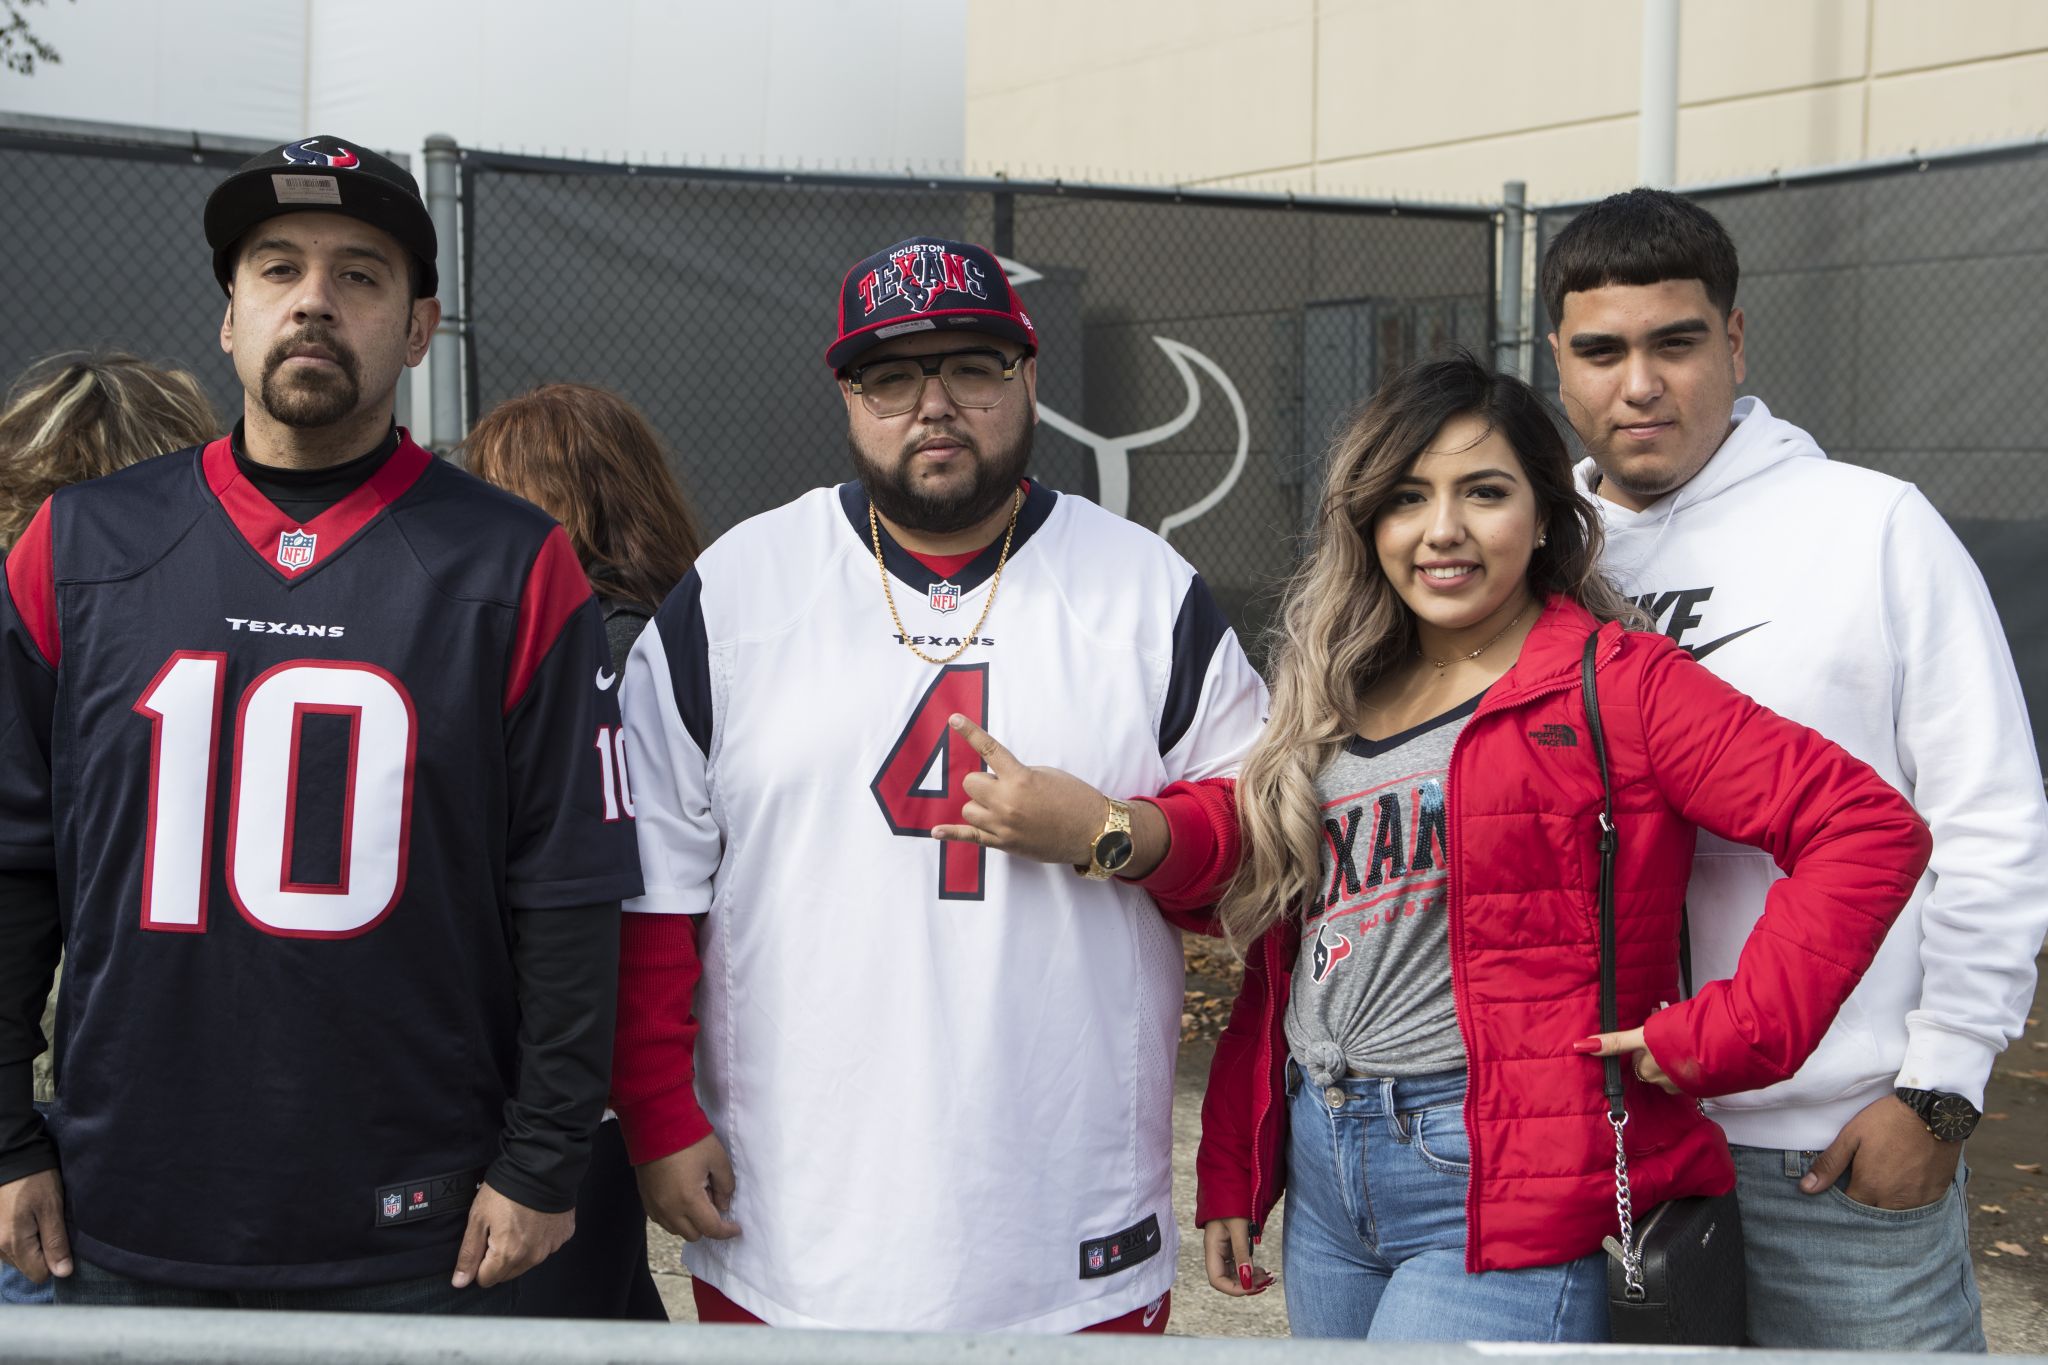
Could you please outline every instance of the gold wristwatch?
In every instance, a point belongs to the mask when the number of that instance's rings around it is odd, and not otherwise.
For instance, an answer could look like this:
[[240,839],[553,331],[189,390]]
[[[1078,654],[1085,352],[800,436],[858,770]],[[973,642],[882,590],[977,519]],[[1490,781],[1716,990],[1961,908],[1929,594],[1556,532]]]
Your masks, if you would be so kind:
[[1107,880],[1129,864],[1135,850],[1132,831],[1131,807],[1128,803],[1114,798],[1106,798],[1108,809],[1104,824],[1090,844],[1090,861],[1086,864],[1076,864],[1076,868],[1083,876],[1093,880]]

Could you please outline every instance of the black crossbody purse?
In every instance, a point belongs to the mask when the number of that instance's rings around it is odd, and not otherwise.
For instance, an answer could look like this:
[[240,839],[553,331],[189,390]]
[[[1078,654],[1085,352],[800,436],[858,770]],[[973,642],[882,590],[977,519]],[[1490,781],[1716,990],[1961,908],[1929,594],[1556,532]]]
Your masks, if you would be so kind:
[[[1615,1188],[1619,1237],[1605,1238],[1611,1339],[1616,1343],[1733,1346],[1746,1342],[1746,1272],[1737,1195],[1677,1198],[1655,1206],[1637,1227],[1634,1219],[1623,1133],[1627,1120],[1621,1057],[1605,1057],[1605,1095],[1615,1138]],[[1618,833],[1613,820],[1613,796],[1595,677],[1598,632],[1587,639],[1582,664],[1584,702],[1602,784],[1599,899],[1602,1032],[1618,1030],[1614,885]]]

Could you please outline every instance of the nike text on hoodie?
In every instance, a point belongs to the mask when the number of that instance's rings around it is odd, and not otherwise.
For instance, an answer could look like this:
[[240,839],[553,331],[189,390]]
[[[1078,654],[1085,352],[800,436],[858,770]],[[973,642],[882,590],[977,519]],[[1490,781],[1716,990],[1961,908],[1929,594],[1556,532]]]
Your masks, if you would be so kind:
[[[1664,630],[1722,677],[1781,714],[1815,728],[1876,769],[1914,803],[1933,831],[1933,861],[1870,969],[1807,1064],[1790,1081],[1709,1104],[1732,1142],[1753,1147],[1821,1150],[1860,1108],[1897,1086],[1956,1091],[1980,1107],[1994,1058],[2019,1032],[2035,986],[2035,958],[2048,928],[2048,802],[2011,653],[1979,570],[1937,511],[1914,486],[1872,470],[1829,461],[1810,436],[1747,396],[1734,405],[1735,428],[1697,477],[1639,513],[1599,499],[1608,534],[1607,570]],[[1779,873],[1767,854],[1701,833],[1688,895],[1695,981],[1728,977]],[[1580,485],[1591,494],[1599,475],[1590,459],[1579,466]]]

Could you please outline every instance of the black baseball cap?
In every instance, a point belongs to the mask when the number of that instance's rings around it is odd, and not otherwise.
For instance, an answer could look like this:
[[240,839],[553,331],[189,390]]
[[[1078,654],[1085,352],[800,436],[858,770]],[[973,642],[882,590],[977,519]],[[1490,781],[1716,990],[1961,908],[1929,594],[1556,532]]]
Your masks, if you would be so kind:
[[1035,329],[995,256],[981,246],[922,235],[895,244],[860,261],[845,275],[841,290],[837,339],[826,351],[825,361],[835,372],[845,369],[862,353],[888,339],[915,332],[948,329],[979,331],[1018,342],[1031,354],[1037,350]]
[[226,291],[233,277],[233,248],[253,226],[274,216],[297,211],[322,211],[354,217],[388,233],[416,258],[420,266],[418,297],[430,297],[438,291],[436,231],[413,176],[392,160],[337,136],[320,135],[284,144],[248,160],[212,191],[204,210],[204,227],[218,281]]

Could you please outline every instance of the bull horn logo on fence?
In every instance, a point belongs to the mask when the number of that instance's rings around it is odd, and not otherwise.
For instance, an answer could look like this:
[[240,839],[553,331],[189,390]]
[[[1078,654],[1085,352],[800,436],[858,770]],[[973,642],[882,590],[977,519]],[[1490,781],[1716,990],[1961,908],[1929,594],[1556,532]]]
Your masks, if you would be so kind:
[[[1094,453],[1100,506],[1120,516],[1128,516],[1130,483],[1130,456],[1133,451],[1164,442],[1189,427],[1199,412],[1202,399],[1196,368],[1207,374],[1227,400],[1236,424],[1235,448],[1231,464],[1222,479],[1199,500],[1163,518],[1156,530],[1165,539],[1177,528],[1191,523],[1215,508],[1232,491],[1248,460],[1249,426],[1245,406],[1236,385],[1213,359],[1183,342],[1155,334],[1151,337],[1180,376],[1187,398],[1181,412],[1164,424],[1139,432],[1115,437],[1097,434],[1041,403],[1038,411],[1045,424],[1090,448]],[[1014,287],[1044,278],[1039,272],[1009,258],[997,258]]]

